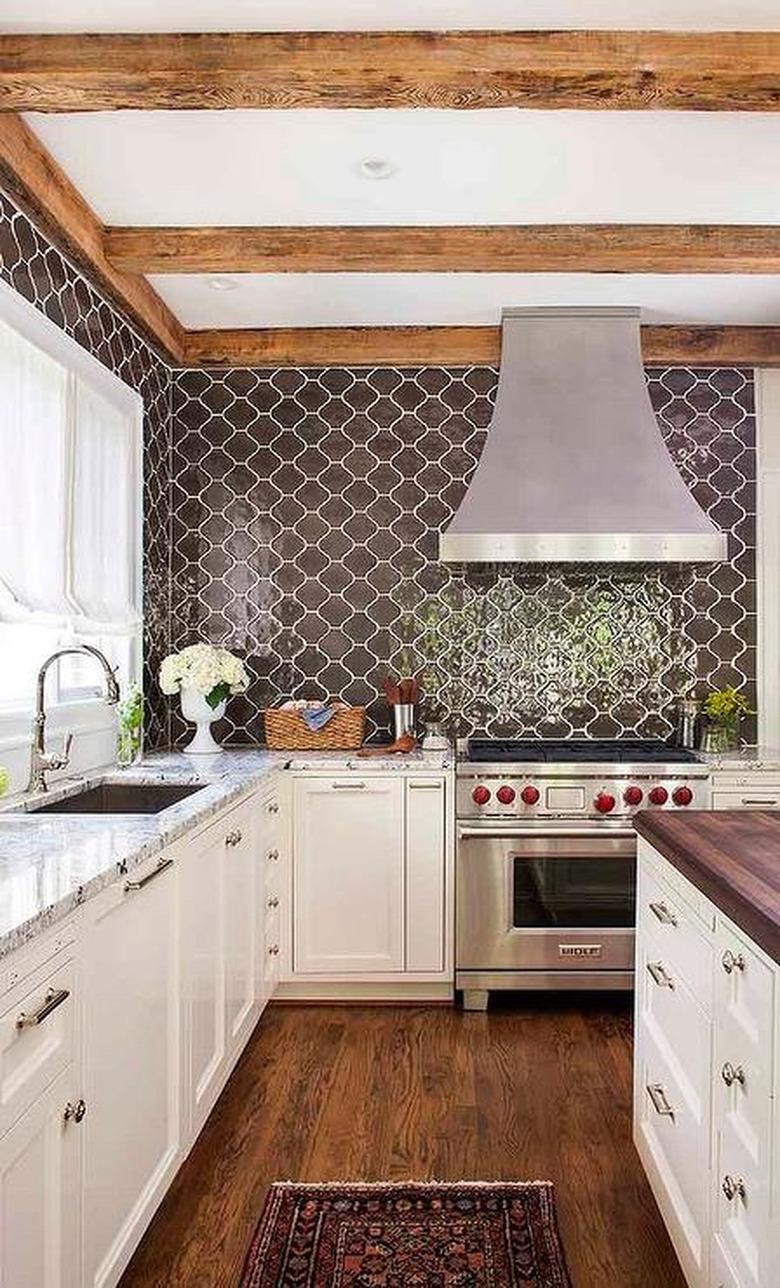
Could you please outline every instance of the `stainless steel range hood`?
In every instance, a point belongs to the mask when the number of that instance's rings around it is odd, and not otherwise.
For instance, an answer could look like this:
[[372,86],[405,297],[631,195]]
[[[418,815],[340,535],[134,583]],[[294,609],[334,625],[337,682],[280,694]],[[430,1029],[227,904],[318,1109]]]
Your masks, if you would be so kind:
[[702,511],[680,475],[665,446],[648,395],[642,364],[638,309],[624,308],[507,309],[503,315],[500,375],[496,406],[483,453],[467,492],[448,529],[440,535],[440,559],[450,562],[630,561],[714,561],[726,558],[726,538]]

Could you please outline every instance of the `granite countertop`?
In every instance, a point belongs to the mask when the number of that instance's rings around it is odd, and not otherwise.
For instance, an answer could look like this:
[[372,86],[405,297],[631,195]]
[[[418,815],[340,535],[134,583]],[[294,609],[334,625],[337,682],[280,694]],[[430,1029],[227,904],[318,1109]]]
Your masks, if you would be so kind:
[[196,760],[181,752],[157,753],[129,770],[107,769],[56,782],[45,795],[50,803],[103,781],[139,782],[204,783],[206,787],[156,815],[45,815],[32,812],[38,796],[10,798],[0,807],[0,958],[59,921],[128,871],[162,851],[166,846],[263,783],[275,770],[339,772],[358,769],[367,774],[392,772],[433,773],[449,769],[455,763],[453,754],[416,752],[407,755],[358,758],[352,753],[305,753],[269,752],[260,748],[237,748]]
[[747,772],[758,771],[769,772],[774,771],[780,773],[780,749],[756,745],[749,745],[733,751],[718,753],[698,753],[701,759],[714,772]]
[[690,881],[780,965],[780,812],[741,811],[692,811],[684,815],[657,811],[642,811],[634,819],[637,832],[646,839]]

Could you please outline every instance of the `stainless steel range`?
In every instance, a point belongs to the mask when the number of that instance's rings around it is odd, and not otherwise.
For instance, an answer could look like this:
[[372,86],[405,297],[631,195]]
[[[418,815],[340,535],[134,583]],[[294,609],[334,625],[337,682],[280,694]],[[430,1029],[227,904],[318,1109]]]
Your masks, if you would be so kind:
[[456,987],[463,990],[466,1009],[485,1009],[490,989],[632,988],[637,840],[631,817],[641,809],[707,808],[709,770],[693,754],[653,740],[502,740],[476,738],[463,745],[457,771],[457,923]]

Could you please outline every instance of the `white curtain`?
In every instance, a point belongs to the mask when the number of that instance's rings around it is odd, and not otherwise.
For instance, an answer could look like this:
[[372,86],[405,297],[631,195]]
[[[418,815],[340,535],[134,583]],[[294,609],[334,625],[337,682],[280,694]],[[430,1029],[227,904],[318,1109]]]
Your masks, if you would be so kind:
[[135,544],[129,540],[135,529],[134,519],[137,491],[135,452],[127,416],[106,399],[82,382],[78,385],[74,421],[72,487],[74,500],[70,538],[70,562],[68,587],[75,611],[94,629],[106,626],[129,630],[137,626]]
[[63,620],[70,612],[66,591],[66,511],[63,501],[67,489],[69,390],[71,378],[64,367],[0,320],[0,613],[7,621],[39,615]]
[[50,622],[76,633],[133,634],[139,623],[137,562],[140,534],[137,516],[138,486],[135,420],[90,384],[0,320],[0,621]]

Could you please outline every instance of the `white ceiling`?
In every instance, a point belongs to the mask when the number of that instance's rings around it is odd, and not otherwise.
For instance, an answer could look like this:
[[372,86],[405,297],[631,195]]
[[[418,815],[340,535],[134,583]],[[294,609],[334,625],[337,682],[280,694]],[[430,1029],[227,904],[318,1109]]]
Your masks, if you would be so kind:
[[1,0],[0,31],[57,32],[102,31],[159,31],[441,29],[569,29],[608,28],[641,29],[780,30],[780,6],[776,0]]
[[[348,223],[711,222],[778,222],[780,218],[780,114],[488,111],[298,111],[130,112],[27,116],[28,121],[102,219],[109,224],[230,225]],[[388,159],[398,167],[392,178],[375,182],[359,176],[359,161],[369,155]]]
[[237,281],[237,290],[216,292],[208,287],[209,278],[201,275],[152,275],[149,279],[187,328],[368,325],[497,325],[502,307],[540,305],[628,304],[641,306],[644,323],[691,324],[780,324],[780,277],[760,275],[736,278],[727,275],[459,274],[249,274],[227,279]]

